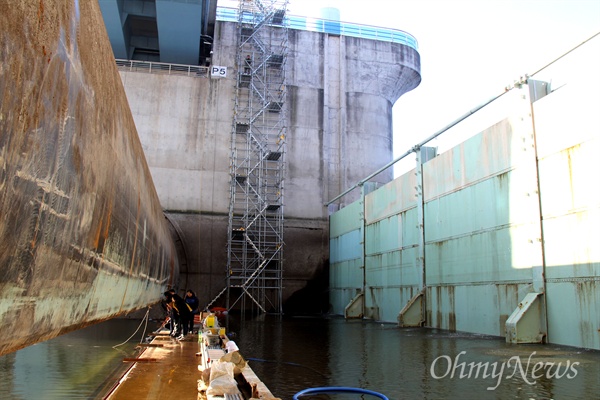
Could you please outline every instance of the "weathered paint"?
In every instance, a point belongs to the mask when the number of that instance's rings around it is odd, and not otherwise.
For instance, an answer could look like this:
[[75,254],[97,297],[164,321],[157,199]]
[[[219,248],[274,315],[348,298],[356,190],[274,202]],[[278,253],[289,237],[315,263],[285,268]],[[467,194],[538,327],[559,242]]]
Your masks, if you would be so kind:
[[102,22],[97,2],[46,0],[0,2],[0,175],[0,324],[5,327],[19,326],[0,338],[0,355],[87,325],[156,303],[162,293],[178,274],[177,255],[143,153]]
[[577,66],[582,70],[570,77],[570,82],[554,96],[548,96],[534,104],[542,213],[543,219],[544,251],[546,266],[545,272],[548,316],[548,340],[555,343],[600,349],[600,186],[599,182],[600,160],[600,92],[600,78],[597,73],[600,62],[600,45],[596,39],[589,58]]
[[[508,105],[505,119],[490,122],[490,127],[423,165],[424,214],[421,222],[409,204],[404,202],[418,187],[412,171],[367,196],[365,200],[366,233],[365,238],[365,316],[395,322],[397,313],[418,291],[419,285],[415,278],[419,225],[424,224],[425,242],[425,285],[426,325],[436,328],[504,336],[507,320],[529,293],[539,293],[539,306],[532,312],[540,314],[541,331],[551,343],[600,349],[600,187],[597,183],[600,169],[600,121],[597,111],[600,107],[600,36],[561,61],[573,65],[557,71],[573,71],[582,65],[578,51],[588,54],[584,68],[589,69],[589,74],[567,73],[568,84],[531,104],[527,85],[512,90],[503,101],[503,107]],[[338,229],[335,213],[331,219],[332,230]],[[352,280],[348,286],[359,284]]]
[[363,285],[362,236],[361,232],[362,226],[362,210],[361,202],[357,201],[342,209],[331,217],[335,221],[335,228],[329,230],[330,236],[330,270],[329,274],[330,286],[329,297],[330,307],[343,313],[345,308],[362,290]]

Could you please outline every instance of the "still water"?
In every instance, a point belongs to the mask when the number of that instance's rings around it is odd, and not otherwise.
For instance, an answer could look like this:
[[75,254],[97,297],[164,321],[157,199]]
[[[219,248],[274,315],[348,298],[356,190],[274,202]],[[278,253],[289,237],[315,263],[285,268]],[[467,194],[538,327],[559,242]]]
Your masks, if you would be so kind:
[[[392,399],[598,399],[600,391],[600,352],[552,345],[507,345],[502,338],[414,328],[400,329],[396,325],[334,318],[299,318],[267,316],[242,319],[238,316],[230,316],[225,324],[253,369],[274,394],[285,400],[292,399],[294,394],[306,388],[330,386],[361,387],[379,392]],[[30,347],[0,358],[0,399],[76,399],[101,398],[102,391],[111,386],[123,367],[122,358],[132,356],[136,344],[142,337],[142,331],[127,345],[115,350],[113,346],[127,339],[139,327],[139,321],[125,320],[112,320]],[[301,399],[375,399],[366,395],[334,394],[305,396]],[[157,326],[154,322],[147,332]]]
[[[144,329],[139,320],[118,319],[105,322],[63,335],[48,341],[42,342],[0,357],[0,399],[23,400],[86,399],[101,398],[100,392],[112,386],[118,374],[127,367],[122,358],[135,356],[138,351],[134,348],[141,340]],[[112,348],[127,340],[137,330],[139,331],[125,345]]]
[[[359,320],[294,318],[288,319],[265,318],[244,321],[235,340],[256,373],[276,395],[291,400],[294,394],[305,388],[335,386],[360,387],[381,393],[393,399],[600,399],[600,352],[553,345],[508,345],[503,338],[449,332],[422,328],[399,328],[394,324],[383,324]],[[362,399],[375,399],[371,396],[339,394],[328,397],[306,396],[301,398]]]

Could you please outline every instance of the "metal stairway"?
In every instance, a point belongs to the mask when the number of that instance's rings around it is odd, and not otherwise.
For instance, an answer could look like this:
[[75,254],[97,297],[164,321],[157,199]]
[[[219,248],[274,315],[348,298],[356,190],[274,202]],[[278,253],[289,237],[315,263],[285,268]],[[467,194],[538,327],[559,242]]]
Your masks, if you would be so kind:
[[237,77],[234,115],[231,138],[230,173],[230,196],[227,251],[227,308],[256,309],[262,312],[282,313],[283,265],[283,198],[285,163],[285,145],[287,122],[286,105],[285,67],[288,35],[285,20],[288,0],[240,0],[238,12],[238,26],[239,40],[236,57]]

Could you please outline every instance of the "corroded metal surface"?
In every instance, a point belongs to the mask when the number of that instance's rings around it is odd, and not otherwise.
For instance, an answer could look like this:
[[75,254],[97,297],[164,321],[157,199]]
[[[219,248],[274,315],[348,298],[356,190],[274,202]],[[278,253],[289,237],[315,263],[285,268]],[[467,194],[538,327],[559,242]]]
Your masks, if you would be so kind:
[[175,248],[152,181],[135,128],[96,1],[25,0],[0,2],[0,259],[0,324],[4,327],[16,327],[0,337],[0,355],[58,335],[156,302],[178,271]]

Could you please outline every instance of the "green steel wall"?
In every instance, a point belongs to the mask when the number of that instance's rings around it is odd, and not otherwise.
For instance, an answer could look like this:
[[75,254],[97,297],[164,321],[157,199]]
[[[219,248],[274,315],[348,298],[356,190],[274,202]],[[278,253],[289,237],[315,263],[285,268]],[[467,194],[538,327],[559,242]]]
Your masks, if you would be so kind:
[[533,289],[534,276],[543,264],[540,237],[540,216],[533,130],[527,87],[511,91],[513,109],[510,116],[456,147],[423,165],[424,208],[427,317],[428,324],[443,329],[498,335],[504,335],[504,323],[526,293]]
[[415,229],[418,224],[415,190],[416,183],[415,174],[411,173],[398,178],[371,195],[365,196],[366,234],[366,281],[365,300],[367,307],[364,314],[368,317],[379,320],[395,320],[399,312],[389,305],[404,304],[419,290],[418,243],[419,230]]
[[[586,65],[593,68],[588,75],[583,70],[579,76],[585,81],[579,86],[564,86],[562,96],[544,98],[534,104],[537,143],[543,231],[549,338],[553,342],[600,349],[600,77],[598,63]],[[600,59],[600,50],[597,46],[596,60]],[[585,104],[577,100],[586,99]]]
[[335,268],[330,268],[330,301],[333,309],[342,314],[346,305],[363,289],[362,246],[362,230],[361,226],[362,210],[361,202],[354,202],[331,216],[330,229],[330,264],[335,258]]
[[[425,325],[442,329],[505,336],[505,322],[529,292],[540,293],[547,342],[600,349],[600,156],[600,77],[593,73],[573,75],[567,84],[544,97],[531,99],[528,84],[505,94],[502,103],[508,105],[505,117],[474,136],[407,173],[331,216],[330,227],[331,304],[333,313],[341,314],[357,292],[364,290],[364,317],[384,321],[396,321],[403,307],[418,293],[423,293],[425,302]],[[587,65],[600,66],[599,40],[595,40]],[[361,218],[364,211],[364,238]]]

